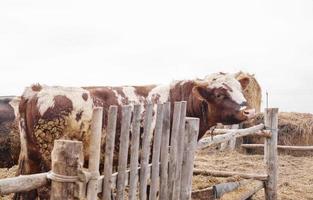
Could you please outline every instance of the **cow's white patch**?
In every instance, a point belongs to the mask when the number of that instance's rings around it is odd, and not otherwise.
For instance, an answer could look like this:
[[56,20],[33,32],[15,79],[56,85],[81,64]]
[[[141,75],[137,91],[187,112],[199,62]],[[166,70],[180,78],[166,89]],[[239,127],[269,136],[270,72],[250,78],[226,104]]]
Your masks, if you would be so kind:
[[117,99],[119,105],[122,105],[123,103],[123,97],[119,94],[118,93],[116,90],[112,89],[112,90],[114,93]]
[[[92,98],[90,98],[90,96],[89,91],[86,90],[82,88],[67,87],[53,86],[55,87],[45,86],[38,92],[34,94],[36,94],[38,99],[37,104],[38,109],[41,115],[45,115],[44,114],[49,108],[53,108],[55,105],[54,98],[59,95],[67,97],[72,103],[73,105],[72,117],[75,119],[75,115],[83,110],[81,118],[81,120],[90,120],[92,115],[92,109],[93,105]],[[82,98],[82,96],[85,92],[88,96],[88,97],[86,101]]]
[[35,96],[36,93],[37,95],[38,91],[33,91],[31,87],[26,87],[24,90],[24,91],[22,95],[25,99],[30,99]]
[[246,101],[245,97],[244,97],[241,85],[238,80],[236,80],[235,76],[232,74],[225,74],[215,73],[217,74],[213,74],[206,76],[204,80],[209,82],[209,88],[225,88],[228,92],[230,96],[236,103],[240,104]]
[[126,86],[122,88],[122,90],[125,96],[128,100],[128,103],[131,104],[140,103],[140,100],[138,96],[135,92],[135,88],[130,86]]
[[163,103],[167,102],[169,99],[170,88],[172,88],[168,85],[161,85],[157,86],[150,91],[148,95],[147,100],[152,102]]
[[157,103],[164,103],[168,101],[169,101],[170,89],[173,84],[169,85],[159,85],[152,89],[149,93],[147,97],[147,101],[150,102],[156,103],[153,108],[154,114],[152,121],[151,127],[151,131],[152,133],[154,129],[156,124],[157,107]]
[[144,106],[145,98],[141,96],[136,94],[135,90],[137,89],[131,86],[124,86],[122,90],[124,94],[128,101],[128,104],[132,106],[132,111],[133,109],[135,104],[139,104],[141,105],[140,108],[141,106],[141,111],[140,115],[143,116],[144,110]]

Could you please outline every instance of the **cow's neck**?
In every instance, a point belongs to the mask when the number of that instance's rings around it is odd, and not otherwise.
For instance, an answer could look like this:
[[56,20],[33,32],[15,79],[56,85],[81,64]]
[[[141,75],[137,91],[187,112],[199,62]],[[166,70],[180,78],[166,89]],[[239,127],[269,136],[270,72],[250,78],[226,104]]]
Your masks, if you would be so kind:
[[205,133],[208,130],[213,126],[216,125],[216,121],[213,119],[216,119],[214,110],[211,105],[207,102],[199,99],[199,98],[194,95],[192,90],[195,85],[196,87],[196,82],[189,80],[191,81],[181,81],[176,83],[172,85],[170,92],[170,102],[174,103],[176,101],[187,101],[187,109],[186,113],[187,117],[195,117],[200,119],[199,135],[198,139],[200,139]]

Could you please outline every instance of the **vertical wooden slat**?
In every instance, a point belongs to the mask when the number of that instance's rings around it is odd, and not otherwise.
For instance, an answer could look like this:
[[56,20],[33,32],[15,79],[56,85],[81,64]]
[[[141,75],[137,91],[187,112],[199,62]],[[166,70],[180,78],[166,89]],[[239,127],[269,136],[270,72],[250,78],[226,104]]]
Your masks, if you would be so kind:
[[194,162],[194,157],[196,149],[199,130],[199,119],[197,118],[186,118],[186,132],[184,142],[185,144],[184,148],[184,152],[182,166],[182,172],[183,176],[181,178],[181,183],[180,200],[190,200],[191,198],[192,186],[192,181]]
[[146,106],[144,124],[144,130],[142,142],[141,156],[140,183],[140,191],[139,195],[141,200],[146,200],[147,198],[147,191],[148,171],[148,166],[150,150],[151,129],[153,104],[147,104]]
[[129,144],[130,123],[131,119],[131,106],[129,105],[127,106],[123,106],[122,109],[122,115],[120,140],[119,153],[118,171],[117,186],[117,200],[122,200],[124,199],[125,181],[127,165],[127,161]]
[[171,106],[169,102],[168,102],[164,104],[163,109],[163,123],[161,151],[161,157],[160,180],[160,198],[158,199],[164,200],[168,200],[168,170],[169,150],[169,146],[170,126],[170,106]]
[[[78,141],[64,140],[55,140],[54,145],[51,156],[52,160],[52,171],[53,173],[65,176],[78,176],[78,169],[81,168],[83,161],[83,146],[82,142]],[[53,200],[67,199],[72,200],[77,199],[74,194],[75,194],[76,183],[70,182],[60,182],[52,180],[51,186],[51,190],[50,199]]]
[[110,106],[108,114],[108,121],[106,133],[105,151],[103,175],[104,175],[103,186],[102,200],[111,200],[111,196],[112,180],[111,176],[112,174],[113,156],[114,150],[115,135],[116,131],[117,109],[118,110],[117,106]]
[[277,200],[277,192],[278,186],[277,188],[278,180],[278,163],[277,146],[278,124],[278,108],[266,108],[264,114],[265,112],[265,127],[269,129],[272,133],[272,135],[270,138],[266,138],[266,147],[267,157],[266,155],[267,162],[266,160],[268,179],[265,183],[265,199],[268,200]]
[[174,105],[174,110],[172,124],[171,141],[170,145],[170,149],[169,170],[168,185],[169,199],[174,199],[172,198],[173,196],[174,184],[176,176],[177,161],[177,157],[176,157],[178,149],[177,144],[177,140],[179,132],[180,124],[181,106],[181,102],[175,102]]
[[181,104],[181,110],[179,126],[179,132],[177,138],[177,152],[176,156],[177,162],[176,172],[174,184],[173,195],[172,199],[179,199],[181,185],[181,173],[183,156],[185,133],[185,126],[186,108],[187,103],[186,101],[182,101]]
[[139,152],[139,148],[140,130],[141,110],[141,105],[134,105],[133,117],[132,124],[131,145],[131,152],[130,171],[130,177],[129,200],[135,200],[136,198],[136,192],[138,180],[138,164],[139,156],[138,158]]
[[[88,170],[93,174],[98,174],[99,177],[99,172],[100,154],[101,142],[102,128],[102,124],[103,108],[99,107],[98,107],[93,110],[93,111],[91,127],[91,133],[90,142]],[[94,178],[90,180],[88,184],[87,191],[87,200],[96,200],[97,198],[98,182],[95,176]]]
[[154,134],[153,139],[153,145],[152,164],[152,168],[150,196],[149,199],[152,200],[156,200],[157,198],[157,194],[159,187],[159,167],[160,155],[161,139],[162,135],[163,117],[163,105],[158,103],[156,117],[156,122]]
[[[236,138],[232,138],[228,143],[229,143],[229,150],[233,151],[234,150],[235,150],[236,145],[236,141],[237,139]],[[231,126],[231,129],[239,129],[239,124],[235,124]]]

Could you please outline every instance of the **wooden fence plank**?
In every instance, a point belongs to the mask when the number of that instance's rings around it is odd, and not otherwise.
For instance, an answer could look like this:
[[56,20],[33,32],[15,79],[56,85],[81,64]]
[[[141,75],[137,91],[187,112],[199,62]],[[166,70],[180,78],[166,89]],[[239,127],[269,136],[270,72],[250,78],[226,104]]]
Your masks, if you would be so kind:
[[[102,107],[98,107],[93,110],[91,129],[90,145],[89,154],[89,159],[88,168],[89,172],[93,174],[93,176],[98,173],[98,177],[100,176],[99,172],[100,152],[101,145],[102,125],[103,109]],[[87,193],[87,200],[96,200],[97,198],[98,182],[95,176],[88,182]]]
[[170,106],[171,106],[169,102],[168,102],[164,104],[163,109],[163,128],[162,135],[161,154],[161,158],[160,179],[160,199],[164,200],[168,200],[168,170],[169,150],[169,146],[170,126]]
[[129,200],[134,200],[137,198],[136,195],[138,179],[138,174],[139,146],[140,132],[141,112],[141,105],[134,105],[133,117],[132,124],[131,145],[131,152],[130,171],[129,196]]
[[153,139],[153,145],[152,164],[152,170],[151,179],[150,194],[149,199],[152,200],[156,200],[157,198],[157,194],[159,186],[159,165],[160,155],[161,139],[162,135],[163,117],[163,106],[162,104],[158,104],[157,106],[156,121],[155,129]]
[[267,155],[266,156],[267,173],[269,177],[268,181],[266,181],[265,186],[265,199],[268,200],[277,200],[278,178],[278,165],[277,146],[278,124],[278,108],[269,108],[265,110],[264,114],[265,113],[264,117],[265,123],[266,128],[270,130],[272,133],[272,137],[270,138],[266,138],[266,143],[265,147]]
[[113,160],[114,146],[116,129],[117,113],[118,109],[117,106],[110,106],[108,114],[108,121],[106,133],[105,151],[104,164],[103,174],[104,174],[103,184],[102,189],[103,187],[102,200],[111,200],[111,196],[112,180],[111,176],[112,172]]
[[177,159],[176,154],[177,156],[178,147],[177,140],[179,132],[180,124],[181,106],[181,102],[175,102],[174,105],[174,110],[172,124],[171,141],[170,146],[171,146],[170,150],[169,169],[168,189],[169,195],[169,199],[173,199],[174,185],[174,184],[176,177]]
[[141,200],[146,200],[147,198],[147,191],[148,171],[148,166],[150,151],[150,144],[151,136],[152,130],[151,132],[152,115],[153,105],[151,104],[147,104],[146,106],[146,110],[144,122],[144,130],[142,142],[141,156],[141,160],[140,179],[140,190],[139,194]]
[[131,118],[131,106],[129,105],[127,106],[123,106],[122,109],[122,114],[121,129],[120,140],[119,153],[118,168],[117,189],[117,194],[116,199],[119,200],[124,200],[125,187],[124,183],[125,183],[126,172],[127,166],[127,162],[129,143],[130,124]]
[[186,128],[185,141],[185,145],[183,157],[182,169],[182,173],[183,175],[181,181],[181,185],[180,200],[187,200],[191,199],[192,185],[192,181],[194,162],[194,157],[196,149],[199,130],[199,119],[197,118],[186,118]]
[[[228,143],[229,143],[229,150],[233,151],[234,149],[235,151],[236,143],[236,138],[231,139]],[[235,124],[231,126],[231,129],[239,129],[239,124]]]
[[185,127],[186,107],[187,103],[186,101],[182,101],[181,104],[181,110],[179,126],[179,131],[177,139],[177,152],[176,156],[177,162],[176,172],[174,184],[174,188],[173,195],[172,199],[179,199],[181,186],[181,182],[182,166],[184,149],[185,141]]

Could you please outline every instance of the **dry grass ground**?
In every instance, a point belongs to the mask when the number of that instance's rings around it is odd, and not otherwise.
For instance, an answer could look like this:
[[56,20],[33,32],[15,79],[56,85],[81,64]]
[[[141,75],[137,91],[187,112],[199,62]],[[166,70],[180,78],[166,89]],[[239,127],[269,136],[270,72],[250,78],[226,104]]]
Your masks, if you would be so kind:
[[[278,194],[280,200],[313,200],[313,156],[297,157],[286,155],[279,155],[279,173]],[[232,171],[250,173],[261,173],[265,172],[265,167],[263,163],[263,155],[247,155],[234,152],[220,152],[209,155],[209,153],[205,151],[199,153],[196,155],[195,168],[200,169],[207,170],[205,169],[215,170]],[[196,189],[204,188],[221,182],[225,182],[226,180],[222,178],[198,176],[194,176],[193,183],[193,188]],[[262,190],[251,199],[256,200],[264,200],[264,191]]]

